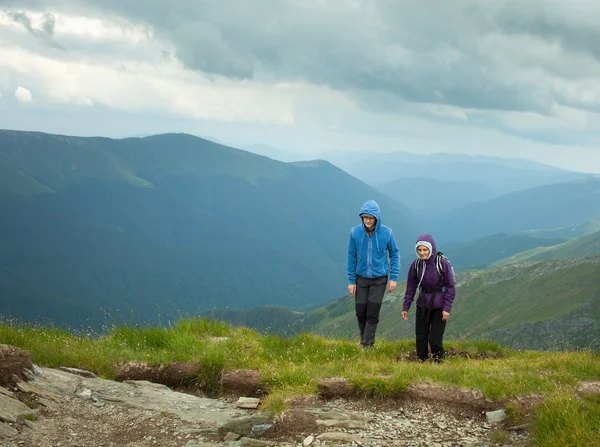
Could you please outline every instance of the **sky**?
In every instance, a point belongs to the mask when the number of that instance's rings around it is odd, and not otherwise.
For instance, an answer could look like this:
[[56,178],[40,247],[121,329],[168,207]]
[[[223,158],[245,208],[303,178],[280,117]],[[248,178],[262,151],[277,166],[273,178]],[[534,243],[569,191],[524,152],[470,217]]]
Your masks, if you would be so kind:
[[85,136],[129,137],[169,132],[185,132],[243,148],[262,144],[315,159],[329,153],[366,152],[458,153],[530,159],[572,170],[600,173],[600,25],[600,2],[593,0],[450,0],[143,0],[0,0],[0,128]]

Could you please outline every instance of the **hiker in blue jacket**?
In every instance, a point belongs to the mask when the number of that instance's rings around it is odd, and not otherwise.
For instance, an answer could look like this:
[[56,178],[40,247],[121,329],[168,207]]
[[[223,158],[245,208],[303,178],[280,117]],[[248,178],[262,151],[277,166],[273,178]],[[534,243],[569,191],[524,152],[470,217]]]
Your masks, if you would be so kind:
[[419,295],[417,300],[416,321],[415,325],[416,333],[416,348],[418,360],[424,361],[428,359],[428,344],[434,361],[439,362],[444,358],[443,337],[455,295],[455,286],[453,270],[448,260],[437,251],[435,242],[432,236],[428,234],[424,234],[418,237],[415,247],[417,257],[410,267],[408,274],[402,313],[403,320],[408,320],[408,312],[418,289]]
[[349,240],[347,265],[348,287],[349,293],[355,297],[355,308],[360,334],[360,343],[362,348],[372,348],[375,342],[375,336],[384,294],[387,285],[388,293],[396,289],[400,265],[400,254],[391,229],[381,224],[381,217],[379,205],[372,199],[364,203],[359,212],[363,223],[352,228]]

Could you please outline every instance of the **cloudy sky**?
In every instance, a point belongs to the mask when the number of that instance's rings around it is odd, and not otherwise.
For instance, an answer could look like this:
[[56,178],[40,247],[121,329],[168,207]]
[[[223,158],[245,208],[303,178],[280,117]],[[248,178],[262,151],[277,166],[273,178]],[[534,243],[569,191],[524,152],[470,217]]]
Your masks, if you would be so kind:
[[186,132],[240,147],[261,144],[305,154],[309,158],[340,151],[400,151],[420,153],[452,152],[528,158],[570,169],[600,173],[600,3],[596,0],[410,0],[11,0],[0,0],[0,128],[42,131],[72,135],[122,137],[167,132]]

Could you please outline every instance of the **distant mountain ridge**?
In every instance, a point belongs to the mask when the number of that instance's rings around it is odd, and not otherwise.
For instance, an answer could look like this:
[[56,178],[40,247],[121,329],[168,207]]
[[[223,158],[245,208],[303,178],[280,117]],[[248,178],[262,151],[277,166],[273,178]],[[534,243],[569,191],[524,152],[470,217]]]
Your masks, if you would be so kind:
[[[360,222],[358,211],[365,200],[373,198],[381,204],[383,221],[401,235],[417,233],[410,214],[402,206],[325,161],[288,164],[184,134],[172,134],[116,140],[105,138],[86,138],[4,130],[0,132],[0,292],[0,313],[17,317],[66,324],[98,325],[111,321],[164,322],[175,316],[226,306],[249,308],[264,305],[278,305],[301,309],[330,300],[346,290],[345,266],[349,229]],[[408,238],[397,237],[403,251],[409,250]]]
[[[399,152],[390,153],[372,153],[346,154],[338,156],[329,156],[329,160],[352,175],[374,186],[409,178],[429,179],[444,182],[468,182],[481,185],[492,192],[496,196],[550,184],[571,181],[598,176],[570,171],[525,159],[506,159],[498,157],[476,156],[461,154],[437,154],[423,155]],[[421,188],[427,188],[427,183],[421,182]],[[408,204],[407,200],[402,202]]]
[[542,186],[497,197],[485,202],[474,203],[457,209],[437,220],[431,227],[440,240],[447,242],[462,242],[499,233],[513,233],[536,230],[548,230],[575,225],[600,214],[600,178],[587,178],[575,181]]
[[376,183],[372,185],[380,191],[388,195],[412,210],[422,224],[426,225],[433,220],[443,217],[455,210],[474,203],[488,201],[497,196],[494,192],[485,185],[480,183],[465,181],[447,181],[428,178],[417,178],[407,177],[384,183]]

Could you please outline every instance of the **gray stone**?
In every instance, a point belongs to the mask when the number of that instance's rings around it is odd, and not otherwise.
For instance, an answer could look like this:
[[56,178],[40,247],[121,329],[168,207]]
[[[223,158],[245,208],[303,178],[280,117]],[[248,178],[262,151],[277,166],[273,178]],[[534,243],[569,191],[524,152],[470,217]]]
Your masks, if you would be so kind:
[[0,420],[6,422],[16,422],[18,418],[28,414],[32,414],[34,411],[23,403],[16,399],[8,396],[4,394],[0,394]]
[[258,439],[244,437],[242,438],[241,438],[239,442],[242,447],[267,447],[276,445],[276,443],[271,441],[258,440]]
[[225,435],[224,440],[225,441],[236,441],[240,439],[241,437],[239,434],[231,432],[229,432]]
[[76,368],[74,368],[61,366],[56,368],[58,370],[66,372],[80,376],[88,378],[94,378],[98,377],[94,373],[89,371]]
[[236,403],[236,406],[239,408],[250,409],[254,409],[258,408],[261,399],[249,397],[240,397]]
[[9,397],[15,397],[14,393],[11,391],[5,388],[0,386],[0,394],[2,394]]
[[230,418],[218,429],[219,433],[225,434],[229,432],[237,433],[241,436],[247,436],[251,433],[254,426],[268,423],[272,418],[271,413],[256,413],[256,414],[234,418]]
[[486,412],[486,418],[489,423],[498,423],[504,421],[506,418],[506,412],[503,410],[498,410],[494,411]]
[[582,394],[600,394],[600,381],[584,381],[586,382],[581,382],[578,386],[577,391]]
[[18,431],[12,426],[7,423],[1,422],[0,423],[0,440],[12,437],[17,435]]
[[351,443],[357,439],[357,436],[344,432],[326,432],[317,436],[318,441],[334,441],[347,442]]
[[310,446],[313,442],[315,438],[315,437],[311,435],[307,437],[303,440],[303,446],[306,447]]

